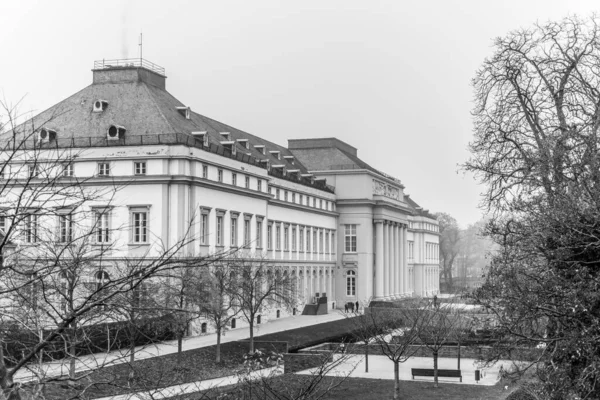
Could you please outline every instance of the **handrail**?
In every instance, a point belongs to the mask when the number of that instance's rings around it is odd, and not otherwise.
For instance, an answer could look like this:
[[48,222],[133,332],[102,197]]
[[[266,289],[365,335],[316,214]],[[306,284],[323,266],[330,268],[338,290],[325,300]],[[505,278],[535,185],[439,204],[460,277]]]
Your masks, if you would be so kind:
[[142,67],[162,75],[165,76],[165,68],[162,67],[145,59],[141,58],[131,58],[129,59],[106,59],[98,60],[94,61],[94,69],[113,69],[117,68],[138,67]]

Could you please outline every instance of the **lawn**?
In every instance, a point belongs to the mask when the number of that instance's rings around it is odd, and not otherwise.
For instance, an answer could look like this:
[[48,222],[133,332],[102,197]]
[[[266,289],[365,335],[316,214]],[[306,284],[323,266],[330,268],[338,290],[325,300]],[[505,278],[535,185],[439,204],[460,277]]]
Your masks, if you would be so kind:
[[[46,399],[66,399],[80,392],[82,387],[86,387],[84,398],[90,399],[112,395],[149,390],[184,383],[210,379],[226,376],[235,375],[241,368],[244,354],[248,352],[248,341],[242,341],[225,343],[221,345],[222,362],[217,364],[214,360],[216,346],[210,346],[186,351],[181,354],[181,362],[177,362],[177,354],[173,354],[136,361],[134,364],[136,379],[129,385],[128,380],[130,369],[128,364],[122,364],[104,368],[93,372],[81,380],[81,388],[72,389],[57,383],[45,385],[44,394]],[[263,342],[287,342],[290,351],[320,343],[338,339],[352,329],[352,322],[348,320],[339,320],[256,337],[255,341],[262,342],[257,347],[264,347]]]
[[[431,382],[400,381],[400,387],[401,399],[406,400],[505,400],[512,390],[504,390],[504,385],[488,386],[449,384],[442,384],[436,389]],[[394,382],[389,380],[354,378],[348,378],[337,388],[321,399],[328,400],[357,400],[374,399],[378,400],[393,399]],[[172,398],[169,400],[210,400],[218,398],[229,400],[241,398],[238,392],[226,396],[225,393],[233,389],[229,388],[217,392],[187,395]],[[293,375],[287,375],[278,378],[280,394],[285,393],[281,398],[297,398],[288,395],[294,391],[293,387],[299,385],[299,379],[307,379],[303,376]],[[254,390],[255,395],[251,400],[270,400],[278,398],[274,396],[269,397],[263,394],[257,386]],[[321,383],[321,387],[327,387],[338,382],[342,378],[326,377]],[[251,397],[245,397],[246,400]]]

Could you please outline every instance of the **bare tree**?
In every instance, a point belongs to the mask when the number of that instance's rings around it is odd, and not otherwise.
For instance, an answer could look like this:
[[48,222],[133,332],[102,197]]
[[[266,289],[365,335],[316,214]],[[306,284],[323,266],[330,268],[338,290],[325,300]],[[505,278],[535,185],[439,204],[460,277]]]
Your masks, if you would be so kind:
[[536,370],[549,399],[599,397],[600,368],[595,357],[587,356],[600,351],[597,329],[598,323],[597,301],[588,294],[597,292],[598,272],[600,201],[600,141],[600,75],[597,68],[600,58],[600,33],[598,16],[592,15],[584,18],[573,16],[516,30],[494,40],[493,53],[484,60],[473,81],[475,104],[473,115],[475,135],[470,145],[472,156],[464,167],[475,174],[485,186],[485,204],[494,213],[486,231],[501,248],[492,261],[485,285],[477,294],[477,300],[496,314],[501,327],[516,342],[533,348],[540,343],[546,344]]
[[439,249],[440,253],[440,272],[444,279],[444,281],[450,290],[453,288],[453,273],[456,259],[461,250],[461,230],[455,218],[446,213],[437,213],[436,217],[439,223],[440,237]]
[[237,259],[229,261],[231,266],[235,273],[236,284],[232,286],[231,297],[239,308],[242,315],[249,325],[250,341],[249,352],[254,353],[254,329],[257,317],[269,309],[274,307],[289,309],[295,304],[292,294],[290,279],[288,275],[273,267],[269,261],[260,256],[252,256],[248,254],[248,256],[240,255]]
[[[152,242],[152,255],[138,256],[134,268],[124,268],[121,274],[96,274],[103,271],[103,257],[110,251],[119,251],[110,235],[121,227],[107,228],[102,216],[112,207],[118,207],[114,196],[127,185],[96,184],[93,176],[82,177],[74,176],[72,167],[85,149],[66,144],[60,145],[43,140],[53,133],[44,127],[50,122],[31,119],[18,126],[16,111],[2,102],[0,120],[8,126],[0,136],[0,340],[8,346],[0,346],[0,388],[9,400],[19,400],[23,391],[15,381],[16,375],[30,368],[32,364],[55,356],[57,343],[64,343],[69,360],[69,376],[62,379],[60,369],[39,370],[38,378],[41,384],[52,379],[81,380],[81,376],[75,377],[77,348],[88,343],[84,328],[111,319],[105,312],[114,299],[132,294],[147,280],[176,267],[188,267],[209,262],[213,257],[184,256],[183,252],[195,238],[187,234],[171,245],[164,246],[157,240]],[[6,333],[11,329],[17,333],[9,338]],[[34,336],[35,340],[25,340],[24,336]],[[99,358],[97,366],[101,366],[103,358]]]
[[403,301],[398,307],[382,308],[373,307],[366,309],[364,314],[353,318],[355,326],[355,336],[365,343],[366,359],[368,359],[368,353],[366,349],[370,346],[374,346],[394,364],[394,399],[399,399],[401,395],[399,373],[399,366],[415,354],[420,348],[419,333],[424,329],[428,319],[421,300]]
[[235,301],[235,296],[230,295],[237,285],[236,274],[228,260],[222,262],[216,263],[209,267],[207,272],[204,276],[204,280],[200,292],[202,296],[199,300],[198,306],[201,314],[209,319],[216,331],[217,336],[216,353],[216,363],[221,361],[220,347],[221,343],[221,336],[233,318],[237,316],[240,310]]
[[428,301],[423,302],[419,311],[422,316],[422,324],[420,328],[417,332],[417,336],[421,344],[432,352],[433,359],[434,379],[434,386],[438,388],[438,356],[441,349],[451,343],[459,342],[463,333],[469,330],[470,319],[466,315],[463,305],[456,300],[440,304]]

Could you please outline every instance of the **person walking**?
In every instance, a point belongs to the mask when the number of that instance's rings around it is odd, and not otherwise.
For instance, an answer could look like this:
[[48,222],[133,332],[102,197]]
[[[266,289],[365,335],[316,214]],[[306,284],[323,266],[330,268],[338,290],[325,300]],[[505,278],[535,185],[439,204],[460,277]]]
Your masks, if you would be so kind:
[[356,312],[359,312],[359,303],[357,300],[355,304],[356,310]]
[[348,313],[348,305],[349,304],[345,303],[345,313]]

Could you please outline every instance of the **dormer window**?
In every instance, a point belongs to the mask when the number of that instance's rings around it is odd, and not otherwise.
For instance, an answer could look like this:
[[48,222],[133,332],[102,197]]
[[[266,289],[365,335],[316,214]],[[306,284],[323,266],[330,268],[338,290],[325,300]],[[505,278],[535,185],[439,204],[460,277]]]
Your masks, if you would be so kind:
[[230,133],[228,132],[220,132],[221,137],[222,135],[222,140],[226,141],[230,141],[231,140],[230,137]]
[[257,149],[261,154],[265,155],[265,146],[263,145],[254,145],[255,149]]
[[270,160],[266,159],[259,160],[260,163],[266,164],[266,167],[269,172],[271,168]]
[[276,150],[274,151],[269,151],[269,153],[270,153],[279,160],[280,160],[280,151]]
[[38,136],[38,141],[41,143],[47,143],[56,140],[56,131],[51,129],[46,128],[42,128],[38,133],[37,138]]
[[93,111],[94,113],[98,113],[102,112],[106,110],[108,106],[108,102],[107,101],[98,99],[99,100],[94,101],[93,106]]
[[193,131],[192,134],[194,137],[202,141],[203,146],[208,146],[208,135],[207,131]]
[[178,106],[180,107],[176,107],[177,111],[188,120],[191,118],[191,112],[190,107],[182,106]]
[[249,149],[249,143],[248,139],[237,139],[237,142],[241,144],[244,148]]
[[290,156],[288,155],[283,157],[287,162],[293,165],[295,164],[294,156]]
[[226,149],[229,150],[234,156],[236,153],[236,143],[233,141],[221,141],[221,145]]

